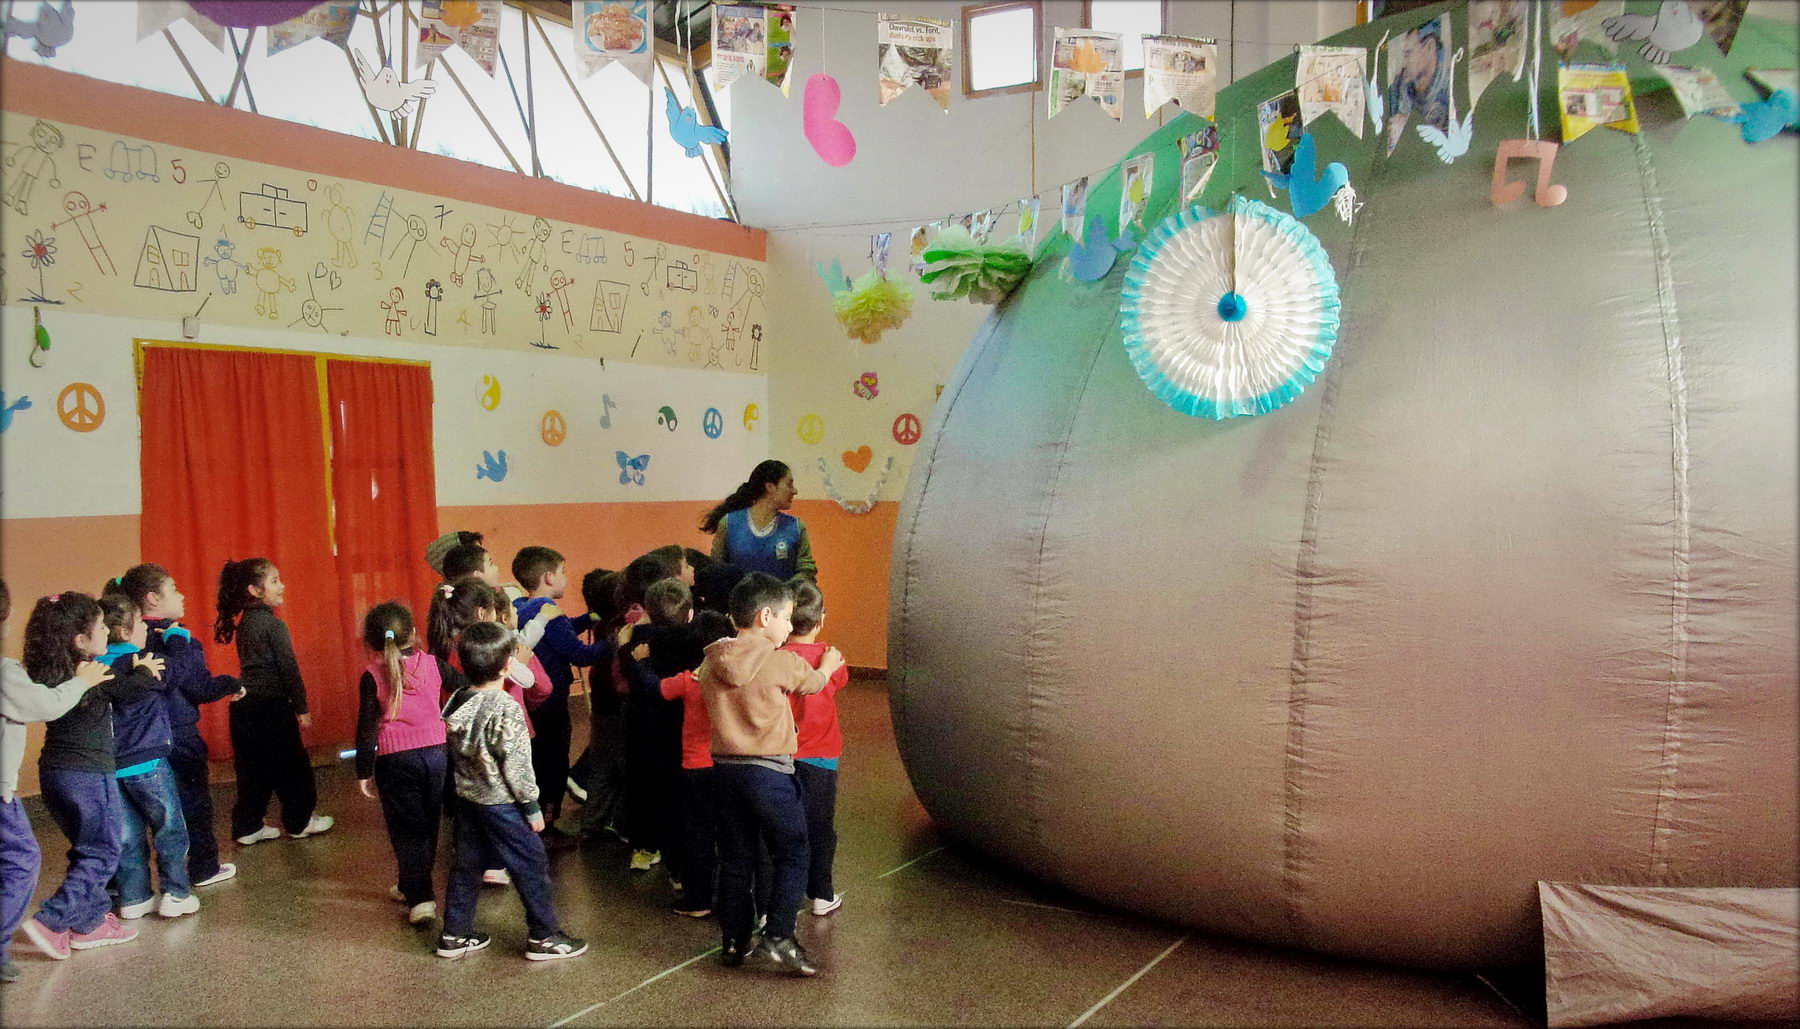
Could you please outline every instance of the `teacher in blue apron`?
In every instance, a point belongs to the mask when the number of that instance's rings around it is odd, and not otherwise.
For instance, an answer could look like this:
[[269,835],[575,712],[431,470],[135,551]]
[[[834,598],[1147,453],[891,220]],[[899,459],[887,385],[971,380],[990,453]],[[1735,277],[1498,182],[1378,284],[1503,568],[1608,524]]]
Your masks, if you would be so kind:
[[709,511],[701,523],[701,531],[715,535],[710,556],[748,571],[763,572],[784,580],[800,574],[816,580],[817,568],[804,522],[786,512],[797,495],[791,471],[785,463],[770,459],[755,465],[749,477],[730,496]]

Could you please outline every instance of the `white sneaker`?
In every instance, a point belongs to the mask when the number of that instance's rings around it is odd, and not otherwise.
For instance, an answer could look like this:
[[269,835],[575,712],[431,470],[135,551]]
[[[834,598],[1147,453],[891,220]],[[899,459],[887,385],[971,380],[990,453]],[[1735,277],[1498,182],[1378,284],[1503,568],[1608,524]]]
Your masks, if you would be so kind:
[[412,906],[409,911],[407,917],[408,922],[413,925],[422,925],[435,920],[438,912],[434,901],[426,901]]
[[389,888],[388,894],[389,898],[395,902],[406,903],[406,897],[398,885],[394,885]]
[[144,901],[122,906],[119,910],[119,918],[129,920],[141,918],[157,908],[159,898],[154,895]]
[[292,834],[291,838],[299,839],[320,834],[329,830],[335,825],[335,820],[332,816],[315,814],[310,819],[304,829],[300,832]]
[[511,883],[510,875],[504,868],[487,870],[483,872],[482,881],[485,885],[505,886]]
[[192,884],[196,887],[206,886],[227,880],[236,876],[238,870],[234,863],[221,863],[217,872],[209,877]]
[[240,846],[250,846],[262,841],[280,838],[281,831],[275,827],[266,824],[252,833],[235,839]]
[[843,902],[841,894],[835,894],[830,900],[815,898],[811,900],[811,914],[816,917],[823,917],[831,914],[841,907]]
[[639,849],[634,852],[630,861],[630,871],[647,871],[660,862],[661,858],[660,852],[643,850]]
[[588,799],[588,791],[580,784],[576,780],[573,776],[566,778],[565,785],[569,793],[584,805]]
[[196,912],[200,909],[200,899],[196,896],[191,894],[184,897],[178,897],[165,893],[162,897],[158,909],[158,915],[167,918],[172,918]]

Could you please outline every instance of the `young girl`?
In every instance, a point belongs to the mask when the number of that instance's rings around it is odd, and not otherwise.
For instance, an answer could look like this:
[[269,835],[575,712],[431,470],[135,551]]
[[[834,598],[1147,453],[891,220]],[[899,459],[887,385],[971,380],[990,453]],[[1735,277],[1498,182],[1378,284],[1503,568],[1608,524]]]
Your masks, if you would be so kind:
[[[187,868],[189,846],[185,820],[167,759],[171,748],[171,733],[163,696],[170,688],[164,676],[144,696],[115,704],[113,722],[117,785],[121,796],[121,850],[116,875],[118,914],[123,919],[136,919],[154,910],[166,918],[198,911],[199,899],[192,895]],[[110,580],[99,601],[110,642],[102,660],[122,676],[130,671],[129,661],[143,653],[148,631],[137,606],[120,588],[121,579]],[[153,840],[161,888],[161,900],[152,888],[148,835]]]
[[280,830],[263,822],[271,794],[280,797],[283,823],[293,839],[324,833],[334,825],[332,816],[315,814],[316,790],[311,766],[300,732],[311,725],[306,693],[287,627],[273,612],[284,602],[285,589],[275,565],[264,557],[226,563],[220,574],[215,638],[218,643],[236,643],[245,695],[230,708],[230,728],[238,793],[232,814],[232,835],[242,847],[280,837]]
[[380,800],[389,837],[398,865],[398,883],[392,893],[409,907],[408,921],[416,926],[433,920],[437,913],[432,881],[447,771],[444,724],[439,707],[442,692],[458,689],[467,680],[442,659],[420,650],[412,616],[403,604],[388,601],[370,610],[364,620],[363,642],[375,656],[359,681],[357,774],[363,795]]
[[[134,658],[130,674],[90,689],[68,713],[48,724],[39,761],[40,782],[46,807],[71,844],[67,872],[60,887],[23,926],[28,938],[54,960],[66,959],[72,949],[87,949],[134,940],[138,930],[125,927],[111,911],[106,886],[116,871],[120,849],[120,797],[116,781],[112,726],[112,705],[141,696],[164,665],[158,658]],[[106,651],[108,633],[97,601],[84,593],[68,592],[40,599],[28,620],[24,643],[24,669],[32,681],[62,683],[73,677],[78,666]]]
[[[72,678],[51,687],[34,683],[18,661],[0,656],[0,982],[17,982],[20,970],[8,958],[11,939],[23,918],[37,884],[41,855],[22,801],[15,796],[18,772],[24,756],[27,724],[57,720],[75,706],[92,687],[112,679],[111,671],[96,661],[81,661]],[[0,627],[10,615],[10,592],[0,579]]]
[[188,875],[193,887],[203,887],[232,878],[237,870],[233,863],[220,863],[214,824],[207,744],[198,730],[199,705],[244,695],[237,677],[211,674],[200,642],[178,621],[185,616],[185,597],[165,567],[145,562],[128,570],[118,581],[118,588],[138,605],[149,630],[146,651],[167,661],[162,701],[167,711],[172,744],[167,760],[175,781],[188,836]]

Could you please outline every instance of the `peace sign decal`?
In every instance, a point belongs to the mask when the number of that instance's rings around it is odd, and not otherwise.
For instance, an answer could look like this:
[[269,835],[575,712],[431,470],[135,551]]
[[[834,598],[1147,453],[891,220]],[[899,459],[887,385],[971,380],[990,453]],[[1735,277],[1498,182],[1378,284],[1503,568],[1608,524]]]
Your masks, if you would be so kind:
[[892,434],[897,443],[904,445],[915,445],[921,437],[921,422],[915,414],[905,413],[896,418],[892,427]]
[[95,431],[104,422],[106,407],[103,397],[95,386],[84,382],[75,382],[64,388],[58,396],[57,405],[58,415],[64,426],[73,431],[84,433]]
[[550,446],[557,446],[563,443],[566,437],[567,428],[565,418],[558,410],[552,409],[546,411],[540,422],[540,432],[543,442]]
[[703,431],[708,438],[716,439],[721,436],[724,428],[722,413],[716,407],[706,409],[703,421]]

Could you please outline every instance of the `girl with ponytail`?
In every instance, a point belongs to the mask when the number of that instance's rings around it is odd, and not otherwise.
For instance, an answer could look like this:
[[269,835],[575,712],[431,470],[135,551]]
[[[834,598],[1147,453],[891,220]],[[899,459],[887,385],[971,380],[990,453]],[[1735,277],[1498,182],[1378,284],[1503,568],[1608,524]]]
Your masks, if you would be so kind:
[[797,496],[790,468],[782,462],[770,459],[756,464],[749,477],[727,498],[707,512],[700,525],[701,531],[714,535],[711,557],[749,571],[765,572],[785,581],[797,574],[816,579],[817,569],[804,523],[786,512]]
[[390,889],[390,896],[408,906],[408,921],[415,925],[430,923],[437,915],[432,879],[448,765],[444,724],[439,708],[441,694],[466,686],[466,679],[446,662],[421,649],[411,613],[403,603],[391,601],[373,607],[364,618],[362,640],[373,657],[360,679],[356,767],[361,793],[379,801],[398,868],[398,883]]

